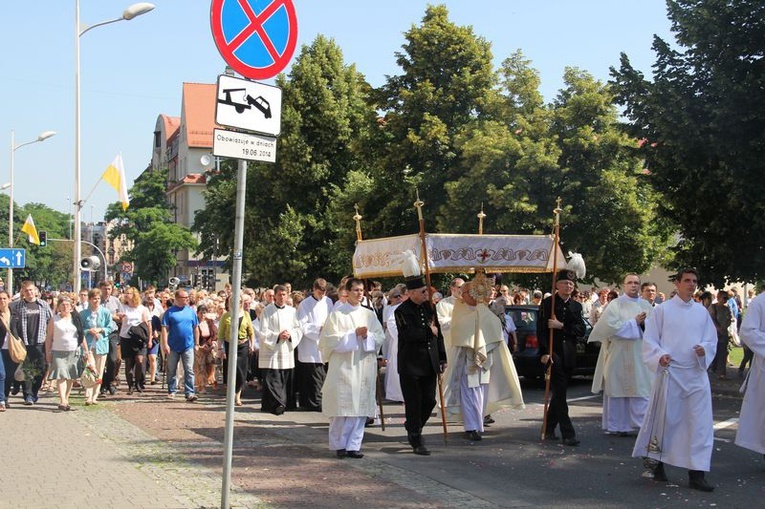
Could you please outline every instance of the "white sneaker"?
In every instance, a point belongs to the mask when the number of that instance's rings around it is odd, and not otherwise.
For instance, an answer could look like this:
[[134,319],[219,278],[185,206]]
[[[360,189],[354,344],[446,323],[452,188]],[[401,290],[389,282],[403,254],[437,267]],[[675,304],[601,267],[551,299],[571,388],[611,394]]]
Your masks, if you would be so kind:
[[177,393],[168,393],[167,396],[168,399],[174,399],[176,394]]

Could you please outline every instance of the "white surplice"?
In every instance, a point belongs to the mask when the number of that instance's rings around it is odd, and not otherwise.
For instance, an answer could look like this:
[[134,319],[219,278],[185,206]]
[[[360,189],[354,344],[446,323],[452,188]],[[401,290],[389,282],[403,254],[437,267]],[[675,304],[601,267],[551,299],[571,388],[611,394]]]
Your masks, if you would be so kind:
[[642,331],[634,317],[643,312],[650,316],[653,309],[647,301],[623,295],[606,305],[587,342],[600,342],[601,346],[592,384],[592,392],[597,394],[603,389],[603,408],[602,429],[611,432],[632,432],[641,427],[651,390],[652,373],[643,360],[642,341]]
[[747,380],[742,388],[745,392],[742,404],[735,443],[740,446],[765,455],[765,292],[753,299],[750,303],[741,325],[740,335],[741,341],[750,348],[754,354]]
[[[643,357],[650,370],[655,372],[650,402],[633,451],[633,457],[647,457],[689,470],[709,471],[713,446],[713,421],[710,382],[706,372],[716,353],[717,334],[709,313],[702,305],[692,300],[686,302],[677,296],[656,307],[646,321],[643,339]],[[668,353],[673,358],[667,369],[659,366],[659,358]],[[695,344],[704,347],[705,355],[699,357],[694,350]]]
[[444,340],[444,344],[448,355],[451,345],[451,323],[454,305],[456,298],[453,296],[449,296],[439,301],[436,306],[437,317]]
[[317,301],[312,294],[301,302],[298,309],[297,316],[303,331],[303,336],[298,346],[298,360],[303,363],[323,363],[323,361],[318,347],[321,330],[327,318],[333,309],[333,302],[326,295]]
[[[295,368],[294,355],[294,350],[299,344],[303,335],[302,329],[298,320],[296,309],[290,306],[278,307],[273,303],[264,309],[259,319],[260,323],[260,339],[259,368],[264,369],[276,369],[281,370]],[[279,340],[278,335],[285,330],[290,332],[290,340]]]
[[384,358],[388,361],[385,374],[385,399],[400,402],[404,402],[397,365],[398,347],[398,331],[395,316],[395,310],[400,304],[395,305],[387,307],[390,311],[385,322],[386,327],[385,338],[385,345],[383,349]]
[[[344,416],[349,417],[374,416],[377,367],[377,352],[384,342],[384,333],[375,313],[366,307],[343,304],[333,311],[329,316],[322,331],[319,346],[322,357],[328,364],[328,371],[322,390],[322,413],[329,417]],[[367,338],[363,339],[356,337],[355,329],[363,326],[367,327]]]

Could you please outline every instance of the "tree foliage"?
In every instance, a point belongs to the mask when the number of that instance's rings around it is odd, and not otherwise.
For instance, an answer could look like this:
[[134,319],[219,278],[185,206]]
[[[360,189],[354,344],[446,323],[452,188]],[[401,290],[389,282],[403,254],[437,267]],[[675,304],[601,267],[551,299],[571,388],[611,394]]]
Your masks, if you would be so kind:
[[[566,248],[584,254],[591,277],[617,282],[626,271],[646,271],[667,243],[668,229],[657,218],[656,197],[643,173],[637,140],[621,131],[611,89],[582,70],[565,69],[565,86],[554,101],[546,105],[541,95],[539,74],[519,50],[505,59],[499,69],[494,68],[490,43],[468,28],[451,22],[445,6],[428,6],[420,24],[409,28],[401,51],[396,54],[401,73],[389,77],[379,89],[371,90],[352,66],[345,65],[335,44],[321,36],[302,50],[289,75],[277,78],[285,96],[277,164],[250,164],[245,221],[244,271],[250,283],[268,284],[289,279],[300,287],[319,275],[335,280],[349,272],[354,241],[354,205],[360,206],[364,239],[417,232],[415,187],[424,201],[427,231],[476,234],[481,206],[488,216],[483,226],[486,233],[551,233],[556,197],[563,198],[562,237]],[[218,238],[222,254],[232,247],[236,171],[229,161],[209,182],[205,210],[198,213],[194,227],[202,235],[202,248],[209,256]]]
[[133,247],[124,253],[122,261],[134,261],[135,275],[147,283],[158,284],[165,281],[170,270],[176,265],[177,259],[176,252],[180,250],[195,249],[198,242],[188,229],[172,221],[171,209],[165,194],[168,170],[166,168],[157,170],[145,170],[134,182],[129,193],[131,199],[129,208],[123,212],[121,203],[116,202],[109,205],[105,218],[108,221],[116,220],[116,226],[108,233],[112,240],[123,235],[133,243]]
[[622,54],[619,69],[611,69],[617,96],[631,122],[630,129],[634,136],[646,140],[641,149],[650,170],[650,182],[662,195],[662,215],[678,226],[682,238],[676,248],[675,266],[690,265],[698,268],[704,280],[721,285],[727,280],[748,281],[765,277],[765,271],[759,263],[764,253],[765,217],[761,196],[765,186],[761,176],[765,167],[765,85],[765,3],[758,1],[683,0],[666,2],[675,38],[674,45],[656,36],[653,44],[656,60],[651,81],[632,66],[627,55]]

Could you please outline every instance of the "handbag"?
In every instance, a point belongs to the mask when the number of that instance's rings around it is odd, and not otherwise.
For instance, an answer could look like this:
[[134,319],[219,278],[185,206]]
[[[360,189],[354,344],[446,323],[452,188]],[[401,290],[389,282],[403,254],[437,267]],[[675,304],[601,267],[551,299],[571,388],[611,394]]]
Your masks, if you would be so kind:
[[8,332],[8,339],[9,343],[8,348],[10,357],[13,362],[20,364],[25,360],[27,355],[27,351],[25,346],[23,342],[9,331]]
[[148,341],[148,327],[145,323],[141,323],[130,327],[128,332],[131,342],[131,346],[133,350],[137,352],[143,349]]

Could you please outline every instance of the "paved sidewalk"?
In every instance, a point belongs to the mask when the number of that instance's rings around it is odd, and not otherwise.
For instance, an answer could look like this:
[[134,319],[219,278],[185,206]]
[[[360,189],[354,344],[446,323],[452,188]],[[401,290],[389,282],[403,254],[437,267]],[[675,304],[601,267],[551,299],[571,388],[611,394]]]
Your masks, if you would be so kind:
[[[36,509],[98,507],[123,508],[191,508],[220,507],[221,477],[200,466],[186,464],[175,449],[116,416],[103,406],[84,408],[80,397],[72,397],[74,412],[61,412],[57,410],[58,397],[53,393],[42,393],[39,402],[33,406],[24,406],[19,397],[10,397],[11,408],[0,416],[0,452],[2,459],[0,470],[0,508]],[[248,494],[232,493],[232,507],[263,507],[256,498]]]

